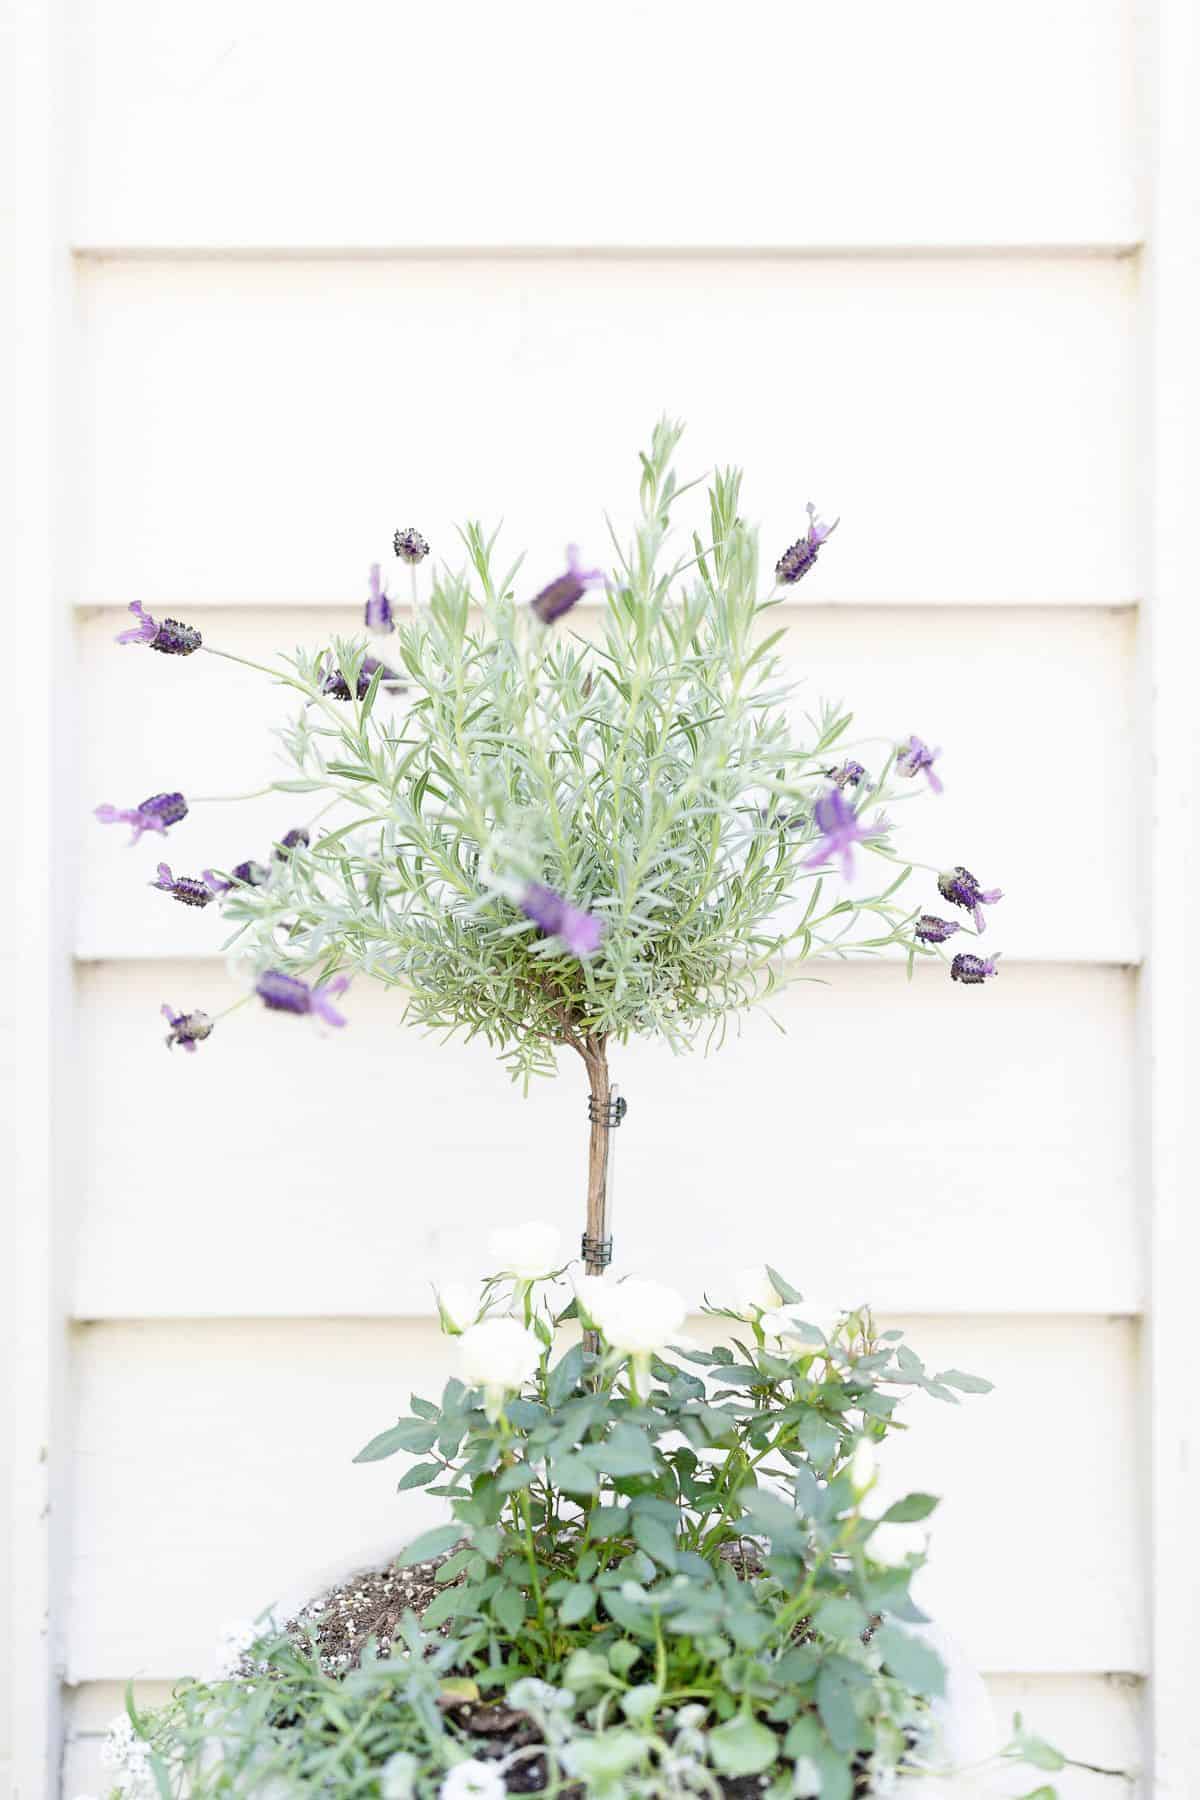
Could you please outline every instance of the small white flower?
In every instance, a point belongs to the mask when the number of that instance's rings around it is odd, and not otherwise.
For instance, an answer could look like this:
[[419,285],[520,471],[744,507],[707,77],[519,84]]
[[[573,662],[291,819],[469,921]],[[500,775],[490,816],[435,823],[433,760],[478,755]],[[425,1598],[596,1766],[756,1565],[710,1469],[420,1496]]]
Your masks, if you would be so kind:
[[520,1225],[496,1228],[489,1235],[488,1244],[490,1253],[496,1260],[500,1271],[514,1276],[523,1281],[532,1281],[545,1277],[559,1266],[561,1259],[561,1235],[556,1227],[541,1221],[528,1221]]
[[851,1486],[856,1496],[860,1497],[872,1487],[878,1475],[878,1460],[876,1443],[872,1438],[864,1437],[857,1442],[849,1464]]
[[900,1567],[912,1556],[925,1555],[928,1541],[926,1532],[918,1525],[887,1522],[881,1522],[874,1527],[866,1543],[866,1555],[872,1561],[888,1567]]
[[617,1283],[601,1283],[592,1278],[583,1303],[612,1348],[640,1359],[663,1349],[676,1337],[686,1318],[686,1302],[678,1292],[658,1282],[632,1279]]
[[765,1266],[758,1265],[737,1270],[733,1278],[733,1289],[735,1309],[741,1317],[751,1320],[759,1314],[781,1307],[784,1303]]
[[440,1800],[506,1800],[507,1789],[504,1778],[496,1766],[476,1759],[469,1759],[455,1765],[447,1774],[440,1787]]
[[541,1351],[536,1337],[512,1317],[496,1317],[470,1326],[458,1339],[459,1370],[467,1385],[483,1388],[488,1417],[498,1417],[506,1393],[518,1390],[538,1366]]
[[479,1299],[465,1283],[451,1283],[435,1291],[442,1329],[452,1335],[459,1335],[477,1320],[479,1309]]
[[412,1800],[419,1765],[415,1756],[401,1751],[392,1755],[384,1765],[381,1774],[381,1800]]

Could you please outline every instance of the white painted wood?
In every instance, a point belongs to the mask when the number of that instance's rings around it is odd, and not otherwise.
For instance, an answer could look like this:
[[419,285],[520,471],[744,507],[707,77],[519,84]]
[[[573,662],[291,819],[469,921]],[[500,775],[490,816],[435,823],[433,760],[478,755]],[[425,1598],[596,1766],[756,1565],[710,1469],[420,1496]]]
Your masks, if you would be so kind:
[[12,1100],[16,1131],[0,1258],[11,1270],[12,1288],[5,1320],[13,1380],[1,1476],[8,1491],[4,1555],[8,1561],[3,1696],[9,1712],[7,1781],[13,1800],[44,1800],[58,1766],[61,1545],[66,1524],[62,1430],[64,1373],[63,1265],[56,1254],[65,1167],[55,1128],[70,1007],[70,919],[74,907],[57,820],[75,790],[68,736],[60,730],[59,701],[67,665],[66,592],[61,522],[68,490],[64,407],[70,368],[69,267],[63,226],[62,18],[57,0],[9,0],[0,62],[10,56],[12,184],[0,196],[5,255],[11,250],[11,404],[3,421],[11,457],[12,519],[0,520],[6,548],[6,607],[20,608],[14,655],[22,673],[10,696],[9,737],[21,774],[4,789],[11,845],[19,846],[20,870],[5,871],[10,903],[0,927],[17,952],[4,996],[16,1033]]
[[1149,1132],[1151,1309],[1148,1324],[1150,1543],[1153,1667],[1150,1728],[1156,1794],[1174,1799],[1194,1792],[1200,1761],[1200,1717],[1193,1676],[1199,1644],[1200,1586],[1193,1540],[1200,1509],[1200,1402],[1188,1372],[1195,1269],[1200,1261],[1200,1156],[1193,1122],[1200,1067],[1200,985],[1191,959],[1180,956],[1179,917],[1171,897],[1189,893],[1200,875],[1200,736],[1190,675],[1200,651],[1200,558],[1196,536],[1195,419],[1200,400],[1200,354],[1194,323],[1200,306],[1200,221],[1195,198],[1200,145],[1194,98],[1200,75],[1200,15],[1186,0],[1159,0],[1147,49],[1147,103],[1154,127],[1148,144],[1153,192],[1144,323],[1148,355],[1145,444],[1148,600],[1146,717],[1153,761],[1153,807],[1146,901],[1150,947],[1145,983]]
[[[393,527],[416,522],[441,556],[458,557],[453,520],[503,518],[539,585],[553,573],[568,539],[605,553],[604,507],[622,524],[636,503],[637,451],[663,409],[690,419],[680,464],[690,474],[733,460],[747,467],[746,514],[762,521],[772,561],[798,534],[808,498],[845,523],[804,589],[806,602],[1128,603],[1138,595],[1130,506],[1135,270],[1132,260],[1032,258],[643,259],[473,257],[265,262],[97,260],[81,270],[87,356],[82,425],[89,480],[81,521],[81,600],[88,603],[323,603],[357,598],[369,560],[389,554]],[[1023,135],[1005,131],[1006,157]]]
[[[1021,1710],[1027,1724],[1070,1754],[1121,1769],[1137,1769],[1141,1754],[1142,1684],[1133,1678],[1107,1678],[1102,1676],[992,1675],[984,1678],[996,1716],[1007,1725],[1014,1710]],[[68,1690],[69,1723],[65,1755],[64,1794],[103,1790],[103,1770],[98,1758],[107,1725],[124,1707],[124,1687],[116,1682],[97,1681]],[[1059,1800],[1111,1800],[1116,1793],[1124,1800],[1141,1800],[1146,1791],[1140,1780],[1117,1788],[1099,1778],[1070,1770],[1054,1778]],[[170,1696],[170,1683],[141,1680],[135,1687],[138,1706],[144,1709],[163,1704]],[[1014,1770],[1014,1791],[1027,1790],[1034,1774],[1026,1768],[1022,1777]]]
[[[906,803],[902,815],[906,850],[937,869],[961,862],[1007,894],[990,924],[995,946],[1010,956],[1132,963],[1140,955],[1135,844],[1139,772],[1130,750],[1134,696],[1133,621],[1128,614],[1102,609],[852,611],[789,606],[775,617],[788,623],[787,664],[798,687],[797,715],[839,698],[853,704],[865,763],[912,730],[944,748],[945,795]],[[101,800],[127,806],[165,788],[199,796],[243,793],[291,771],[278,764],[271,727],[294,715],[293,698],[256,673],[205,655],[174,661],[112,642],[127,619],[111,611],[82,626],[84,731],[89,748],[78,812],[84,880],[77,949],[84,958],[214,954],[227,934],[216,911],[185,910],[147,884],[161,856],[189,872],[263,856],[281,833],[317,812],[311,802],[281,795],[235,806],[200,806],[164,840],[128,849],[128,830],[95,823],[90,810]],[[362,613],[271,612],[203,614],[208,642],[263,662],[300,642],[316,647],[330,630],[359,630]],[[931,875],[922,895],[935,898]]]
[[[299,1570],[397,1532],[398,1540],[436,1514],[436,1499],[392,1493],[399,1465],[350,1466],[359,1444],[405,1405],[410,1388],[429,1394],[448,1365],[443,1341],[419,1321],[112,1323],[80,1329],[77,1350],[77,1510],[72,1558],[69,1680],[165,1677],[201,1666],[222,1623],[287,1590]],[[1145,1642],[1136,1499],[1126,1474],[1135,1434],[1136,1381],[1132,1327],[1118,1321],[966,1319],[906,1321],[914,1345],[934,1361],[990,1374],[997,1392],[960,1410],[913,1403],[914,1430],[891,1451],[888,1478],[944,1493],[930,1589],[973,1661],[985,1669],[1072,1673],[1144,1668]],[[1079,1428],[1071,1441],[1070,1481],[1020,1481],[1017,1471],[1049,1470],[1060,1464],[1063,1396]]]
[[[786,1038],[761,1016],[719,1054],[674,1058],[657,1046],[633,1045],[614,1058],[631,1110],[620,1134],[616,1229],[618,1261],[669,1276],[697,1299],[714,1274],[769,1255],[801,1287],[842,1300],[940,1312],[1133,1312],[1142,1296],[1131,1098],[1134,981],[1121,971],[1015,965],[980,995],[929,969],[908,987],[899,968],[835,966],[828,985],[795,987],[776,1007]],[[489,1225],[541,1216],[561,1224],[570,1255],[581,1229],[586,1088],[572,1064],[524,1100],[484,1047],[437,1044],[399,1025],[400,999],[361,982],[347,997],[348,1029],[320,1040],[303,1022],[247,1008],[227,1019],[193,1058],[164,1050],[161,1002],[217,1012],[240,992],[216,964],[96,965],[82,976],[79,1053],[89,1076],[77,1125],[85,1183],[74,1267],[74,1313],[85,1318],[197,1315],[382,1315],[429,1313],[432,1283],[484,1273]]]
[[882,0],[848,10],[805,0],[753,0],[733,14],[714,0],[616,0],[596,16],[535,0],[513,16],[480,0],[406,8],[359,0],[340,6],[336,33],[317,0],[218,0],[201,9],[160,8],[151,0],[110,0],[79,8],[81,144],[75,241],[95,247],[491,245],[886,245],[1128,242],[1139,234],[1131,143],[1130,8],[1120,0],[1014,0],[1005,8],[932,0],[903,14]]

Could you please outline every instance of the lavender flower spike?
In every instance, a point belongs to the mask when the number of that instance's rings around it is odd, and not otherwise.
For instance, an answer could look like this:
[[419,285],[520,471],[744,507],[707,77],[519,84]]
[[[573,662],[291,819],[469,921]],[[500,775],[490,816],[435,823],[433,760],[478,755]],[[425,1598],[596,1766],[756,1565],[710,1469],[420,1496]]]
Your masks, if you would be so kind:
[[376,563],[371,565],[369,573],[369,593],[365,609],[365,624],[368,629],[381,635],[394,630],[394,624],[391,600],[383,588],[380,565]]
[[776,564],[776,576],[781,583],[789,585],[798,582],[812,567],[822,546],[835,529],[839,521],[827,526],[816,516],[815,507],[809,502],[806,508],[810,520],[807,533],[788,548]]
[[530,601],[531,609],[544,624],[550,624],[574,607],[589,587],[603,583],[605,579],[603,570],[583,570],[579,565],[578,547],[572,544],[567,547],[567,571],[549,584]]
[[403,530],[395,530],[393,541],[393,546],[396,557],[411,565],[419,564],[429,554],[429,545],[421,533],[410,527]]
[[839,789],[844,789],[848,786],[857,787],[864,781],[867,772],[863,764],[853,759],[848,759],[839,768],[825,772]]
[[332,1000],[344,992],[350,984],[350,976],[340,975],[328,982],[312,987],[302,979],[278,970],[266,970],[257,978],[255,990],[268,1009],[300,1014],[315,1014],[334,1027],[343,1027],[348,1021],[332,1004]]
[[211,871],[205,871],[202,878],[183,876],[175,879],[169,866],[164,861],[157,865],[157,880],[149,885],[170,893],[175,899],[183,904],[203,908],[228,885],[220,882]]
[[853,847],[858,843],[869,842],[883,834],[883,826],[865,827],[838,787],[831,787],[818,798],[814,810],[815,823],[822,836],[804,863],[805,867],[815,867],[835,860],[839,861],[843,879],[851,881],[854,870]]
[[206,1039],[214,1029],[214,1021],[203,1011],[176,1014],[168,1004],[163,1004],[160,1010],[170,1023],[171,1029],[166,1038],[167,1047],[172,1048],[179,1044],[189,1053],[194,1054],[198,1043]]
[[942,943],[963,928],[957,922],[946,920],[931,914],[923,914],[915,921],[914,934],[919,941],[930,943]]
[[297,827],[290,830],[283,836],[273,853],[274,860],[284,862],[289,861],[289,852],[298,847],[308,847],[310,843],[310,835],[307,829],[303,827]]
[[191,654],[202,647],[201,631],[169,617],[160,623],[145,611],[140,602],[132,602],[128,609],[140,620],[137,625],[117,635],[115,642],[122,644],[139,643],[165,654],[185,656]]
[[151,796],[132,809],[120,809],[106,803],[94,809],[94,816],[102,823],[129,823],[133,829],[131,844],[136,844],[144,832],[153,831],[165,834],[168,827],[181,821],[188,814],[188,806],[182,794],[175,792]]
[[960,865],[941,873],[937,879],[938,890],[945,900],[973,913],[976,928],[981,934],[987,927],[981,907],[995,903],[1003,897],[1001,889],[983,890],[971,872]]
[[[376,670],[383,668],[380,683],[385,690],[393,692],[402,692],[405,684],[397,673],[374,657],[368,656],[363,659],[356,682],[356,698],[361,701],[365,698]],[[335,699],[349,701],[351,697],[347,681],[340,668],[334,666],[324,672],[321,691]]]
[[600,948],[605,929],[604,920],[575,906],[554,890],[540,883],[529,883],[520,902],[522,911],[548,936],[557,936],[568,950],[581,959],[593,954]]
[[971,953],[959,953],[953,959],[950,972],[952,980],[969,985],[978,985],[998,973],[997,966],[994,960],[982,958]]
[[903,778],[912,778],[923,771],[933,792],[940,794],[944,791],[943,784],[933,768],[934,761],[941,755],[940,749],[932,750],[917,735],[911,735],[907,745],[899,745],[895,767]]

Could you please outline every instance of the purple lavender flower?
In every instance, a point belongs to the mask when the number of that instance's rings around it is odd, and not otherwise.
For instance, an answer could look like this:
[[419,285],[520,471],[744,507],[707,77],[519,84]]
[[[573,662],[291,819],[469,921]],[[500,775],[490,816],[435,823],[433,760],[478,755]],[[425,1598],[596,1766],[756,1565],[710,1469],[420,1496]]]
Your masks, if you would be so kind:
[[365,610],[365,624],[368,629],[381,635],[394,630],[394,624],[391,600],[383,589],[380,564],[371,564],[369,575],[369,593]]
[[590,586],[604,583],[605,577],[601,569],[586,571],[580,568],[578,547],[572,544],[567,547],[567,571],[550,583],[530,601],[531,609],[543,623],[550,624],[573,608]]
[[164,834],[170,826],[179,822],[187,815],[188,807],[182,794],[174,792],[151,796],[132,809],[120,809],[106,803],[94,809],[94,816],[102,823],[129,823],[133,829],[131,844],[136,844],[144,832],[153,831]]
[[839,860],[843,879],[851,881],[854,869],[853,846],[861,842],[869,842],[883,834],[885,827],[878,823],[871,827],[865,827],[838,787],[831,787],[818,798],[814,810],[815,823],[822,836],[809,856],[804,859],[804,867],[815,867],[834,860]]
[[189,655],[202,647],[202,638],[199,630],[174,619],[166,618],[160,623],[147,613],[140,602],[132,602],[128,608],[140,620],[137,625],[117,635],[116,640],[119,644],[139,643],[165,654],[184,656]]
[[843,790],[847,787],[858,787],[866,777],[867,771],[860,762],[851,759],[845,761],[835,770],[826,771],[828,776],[838,788]]
[[205,871],[202,878],[184,876],[177,878],[173,876],[170,867],[164,861],[157,865],[157,880],[150,885],[169,893],[182,904],[204,908],[227,884],[221,884],[211,871]]
[[289,860],[288,852],[297,847],[308,847],[310,840],[310,836],[306,828],[301,827],[288,830],[274,850],[274,860],[285,862]]
[[971,872],[960,865],[941,873],[937,879],[938,892],[947,901],[973,913],[976,929],[981,933],[985,930],[986,924],[982,910],[982,906],[993,904],[1002,898],[1002,890],[996,889],[983,890]]
[[345,975],[340,975],[325,983],[312,987],[302,979],[278,970],[266,970],[257,978],[255,991],[269,1009],[299,1014],[314,1014],[332,1026],[339,1027],[346,1025],[346,1019],[332,1004],[332,1000],[348,988],[351,979]]
[[817,517],[812,502],[806,508],[809,519],[808,533],[788,548],[776,564],[776,573],[780,582],[790,585],[796,583],[811,569],[817,558],[820,548],[836,528],[839,520],[828,526]]
[[959,953],[953,958],[950,971],[952,980],[969,985],[982,984],[987,978],[994,977],[998,972],[996,963],[991,959],[985,959],[970,953]]
[[600,947],[606,927],[602,919],[575,906],[554,890],[540,883],[529,883],[520,902],[521,910],[548,936],[557,936],[574,955],[583,958],[595,953]]
[[270,878],[270,868],[250,859],[235,866],[231,871],[235,881],[251,887],[264,886]]
[[180,1045],[189,1053],[194,1054],[198,1043],[206,1039],[214,1030],[214,1021],[203,1011],[176,1014],[168,1004],[163,1004],[160,1011],[168,1019],[171,1028],[165,1040],[168,1048]]
[[[363,661],[356,681],[356,696],[360,701],[365,698],[376,670],[382,669],[381,686],[391,692],[403,691],[405,684],[398,674],[375,658],[368,656]],[[335,667],[324,672],[321,691],[335,699],[349,701],[351,697],[348,684],[340,668]]]
[[414,565],[420,563],[429,552],[429,545],[420,532],[411,527],[403,530],[398,530],[394,533],[393,544],[395,555],[404,562]]
[[899,746],[895,765],[898,773],[905,778],[912,778],[923,771],[933,792],[941,794],[944,785],[933,768],[934,761],[941,755],[940,749],[932,750],[915,734],[911,736],[907,744]]
[[915,921],[914,934],[919,941],[931,943],[942,943],[963,928],[957,922],[946,920],[932,914],[923,914]]

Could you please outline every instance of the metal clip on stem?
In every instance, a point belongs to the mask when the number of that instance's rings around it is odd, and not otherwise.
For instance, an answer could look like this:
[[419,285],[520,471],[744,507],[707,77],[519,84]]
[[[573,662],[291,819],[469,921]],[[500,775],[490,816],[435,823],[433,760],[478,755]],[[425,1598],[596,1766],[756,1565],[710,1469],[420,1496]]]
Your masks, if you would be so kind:
[[[582,1237],[582,1256],[587,1266],[603,1269],[611,1265],[613,1250],[611,1227],[614,1178],[615,1146],[610,1140],[605,1161],[605,1191],[603,1217],[606,1230],[603,1237],[593,1238],[585,1231]],[[626,1102],[615,1085],[610,1088],[610,1096],[607,1105],[598,1105],[593,1095],[588,1098],[588,1120],[593,1125],[600,1125],[612,1132],[620,1126],[628,1110]]]

